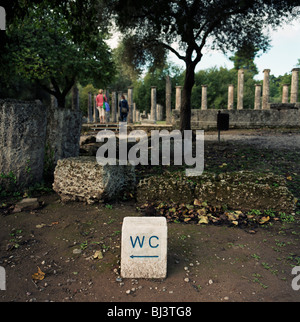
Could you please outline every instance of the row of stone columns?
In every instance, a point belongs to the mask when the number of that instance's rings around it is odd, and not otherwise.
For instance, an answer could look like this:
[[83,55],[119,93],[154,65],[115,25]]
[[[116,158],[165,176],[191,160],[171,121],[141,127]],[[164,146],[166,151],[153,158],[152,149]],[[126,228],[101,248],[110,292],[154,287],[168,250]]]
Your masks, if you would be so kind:
[[[264,73],[263,87],[262,102],[262,109],[269,109],[270,85],[269,86],[270,69],[266,69],[263,71]],[[297,103],[298,99],[299,77],[299,73],[300,69],[295,67],[292,71],[291,90],[290,103]],[[260,109],[261,85],[256,83],[255,88],[255,104],[254,109]],[[289,101],[289,85],[287,84],[283,84],[282,95],[282,103],[288,103]]]
[[[157,88],[153,85],[151,88],[151,105],[150,116],[150,120],[155,121],[162,121],[163,119],[163,106],[159,104],[157,104]],[[167,76],[166,79],[166,124],[170,124],[171,122],[171,95],[172,93],[171,80],[169,76]],[[180,97],[180,105],[181,103],[181,95]],[[176,102],[178,103],[177,100],[176,98]]]
[[[254,109],[257,110],[270,108],[269,100],[270,94],[270,69],[266,69],[262,72],[264,73],[263,86],[259,84],[255,84],[255,94]],[[157,104],[157,88],[153,85],[151,88],[151,103],[150,120],[154,121],[162,120],[162,112],[163,108]],[[129,87],[127,93],[129,109],[128,122],[130,123],[139,121],[140,115],[136,109],[136,105],[133,101],[133,87]],[[293,68],[292,73],[290,103],[297,103],[298,99],[299,75],[300,68]],[[238,72],[237,99],[237,110],[243,110],[244,90],[244,70],[240,69]],[[111,113],[111,122],[118,122],[119,108],[119,102],[123,92],[112,92]],[[167,76],[166,81],[166,123],[171,124],[171,92],[172,94],[171,80],[169,76]],[[95,104],[96,94],[93,98],[91,93],[89,93],[88,104],[88,122],[95,122],[99,119],[99,114]],[[228,89],[228,110],[234,109],[234,85],[229,84]],[[182,86],[176,86],[176,96],[175,109],[180,111],[182,102]],[[201,109],[205,111],[208,107],[207,100],[207,85],[202,85]],[[289,89],[289,85],[284,83],[283,88],[282,103],[288,103]],[[109,98],[108,91],[105,95]]]
[[[263,93],[261,84],[255,84],[255,96],[254,109],[258,110],[261,109],[269,109],[270,86],[269,80],[270,74],[270,69],[266,69],[262,72],[264,72],[263,88]],[[300,68],[293,68],[292,73],[291,90],[290,103],[297,103],[298,99],[299,78],[299,74]],[[238,72],[237,104],[237,110],[243,109],[244,91],[244,70],[241,68]],[[234,85],[230,84],[228,87],[228,106],[227,104],[228,111],[234,109]],[[202,90],[201,107],[202,111],[207,109],[207,85],[202,85]],[[289,84],[284,84],[283,87],[282,103],[288,103],[289,88]],[[176,103],[176,109],[180,109],[181,102],[180,97],[181,86],[176,86],[176,102],[178,96],[178,104]]]

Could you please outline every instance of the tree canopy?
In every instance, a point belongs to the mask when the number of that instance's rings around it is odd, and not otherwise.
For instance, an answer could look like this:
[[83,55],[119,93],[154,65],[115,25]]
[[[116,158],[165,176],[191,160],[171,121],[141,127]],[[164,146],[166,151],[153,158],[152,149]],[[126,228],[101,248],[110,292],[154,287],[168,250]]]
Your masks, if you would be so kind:
[[114,74],[114,66],[108,45],[104,41],[106,35],[99,31],[93,32],[87,37],[80,37],[80,41],[73,35],[72,26],[64,15],[58,10],[52,10],[47,6],[43,5],[39,6],[37,5],[28,10],[27,14],[17,23],[10,24],[7,31],[7,41],[5,47],[5,54],[1,55],[7,63],[4,69],[6,69],[6,78],[10,77],[12,70],[20,77],[36,82],[46,91],[57,98],[59,106],[64,107],[65,103],[65,98],[72,87],[80,78],[80,84],[85,85],[92,81],[97,86],[106,86],[111,80]]
[[116,16],[116,21],[122,32],[126,33],[126,42],[131,53],[132,60],[136,66],[140,66],[151,57],[156,61],[162,59],[167,50],[173,52],[177,57],[185,62],[186,70],[184,83],[180,121],[181,130],[190,129],[191,107],[191,95],[195,80],[195,67],[202,60],[204,46],[221,50],[224,52],[242,50],[246,47],[251,47],[263,51],[267,50],[269,43],[268,35],[265,31],[268,26],[274,28],[293,17],[292,8],[297,5],[299,1],[285,0],[252,0],[248,1],[242,0],[173,0],[169,1],[153,0],[141,0],[137,1],[129,0],[104,0]]

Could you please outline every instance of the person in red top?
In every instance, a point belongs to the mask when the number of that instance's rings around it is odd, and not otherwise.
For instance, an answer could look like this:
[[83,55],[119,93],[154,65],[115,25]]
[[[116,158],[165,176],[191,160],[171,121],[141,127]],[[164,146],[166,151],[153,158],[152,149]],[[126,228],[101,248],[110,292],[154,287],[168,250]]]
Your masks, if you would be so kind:
[[103,90],[101,89],[100,88],[99,93],[96,98],[96,103],[98,111],[99,111],[100,123],[105,123],[105,109],[103,107],[104,102],[108,101],[107,100],[106,96],[103,94]]

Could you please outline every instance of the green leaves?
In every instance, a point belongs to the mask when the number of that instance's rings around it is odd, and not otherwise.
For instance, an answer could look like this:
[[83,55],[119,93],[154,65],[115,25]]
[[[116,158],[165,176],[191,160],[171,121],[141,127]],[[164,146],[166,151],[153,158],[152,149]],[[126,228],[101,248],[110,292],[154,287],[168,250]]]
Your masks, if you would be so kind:
[[54,86],[55,92],[65,96],[76,80],[80,81],[83,86],[89,83],[94,83],[98,86],[105,86],[110,82],[114,75],[114,65],[112,61],[110,50],[104,41],[104,37],[98,29],[91,31],[90,35],[78,37],[74,36],[72,23],[62,14],[60,10],[51,10],[49,5],[45,4],[28,9],[28,15],[23,19],[22,23],[11,25],[7,33],[8,38],[7,53],[12,59],[15,70],[18,75],[31,81],[37,81],[45,86],[54,81],[56,86]]

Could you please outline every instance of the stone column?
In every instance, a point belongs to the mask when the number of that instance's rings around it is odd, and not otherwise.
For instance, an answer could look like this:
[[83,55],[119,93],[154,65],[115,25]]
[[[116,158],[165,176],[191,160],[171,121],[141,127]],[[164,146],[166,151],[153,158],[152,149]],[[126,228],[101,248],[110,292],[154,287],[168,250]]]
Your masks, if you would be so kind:
[[136,110],[136,122],[140,122],[140,111],[138,110]]
[[169,74],[166,78],[166,124],[171,124],[171,102],[172,86],[170,77]]
[[151,86],[151,120],[157,121],[155,120],[157,119],[156,112],[157,105],[156,94],[156,88],[155,86]]
[[117,115],[117,107],[118,101],[117,96],[117,92],[113,91],[115,92],[112,92],[112,96],[111,109],[111,120],[112,122],[116,122],[118,120]]
[[255,84],[255,96],[254,109],[256,110],[260,110],[261,108],[261,90],[262,86],[259,84]]
[[94,111],[93,115],[94,123],[100,122],[99,121],[99,112],[97,108],[96,107],[96,95],[94,95],[93,98],[93,111]]
[[104,93],[107,99],[107,100],[109,104],[110,92],[110,88],[109,87],[105,89]]
[[133,121],[133,87],[128,87],[128,100],[129,112],[128,114],[127,123],[132,123]]
[[120,108],[119,104],[121,100],[121,95],[122,97],[123,93],[124,92],[120,91],[118,93],[118,99],[117,112],[118,110],[117,115],[117,120],[119,120],[120,114]]
[[161,104],[157,104],[157,121],[163,121],[163,106]]
[[244,70],[242,69],[241,68],[238,72],[238,80],[237,97],[237,109],[239,110],[243,109],[243,105],[244,91]]
[[88,123],[93,123],[93,107],[92,98],[92,94],[90,91],[88,94]]
[[299,78],[299,74],[300,68],[295,68],[292,70],[292,74],[291,91],[291,96],[290,103],[297,103],[298,99],[298,94]]
[[175,109],[180,111],[181,110],[182,96],[182,86],[176,86],[176,98]]
[[283,84],[282,95],[282,103],[288,103],[289,97],[289,85],[287,84]]
[[72,88],[72,110],[78,111],[79,109],[79,91],[77,85],[74,85]]
[[134,124],[137,120],[136,119],[136,103],[133,103],[133,107],[132,118]]
[[269,106],[269,98],[270,92],[269,81],[270,69],[266,69],[262,72],[264,72],[263,89],[262,106],[262,108],[263,110],[271,108]]
[[228,87],[228,110],[233,110],[234,108],[234,85],[230,84]]
[[201,106],[201,110],[207,110],[207,85],[202,85],[202,91]]

